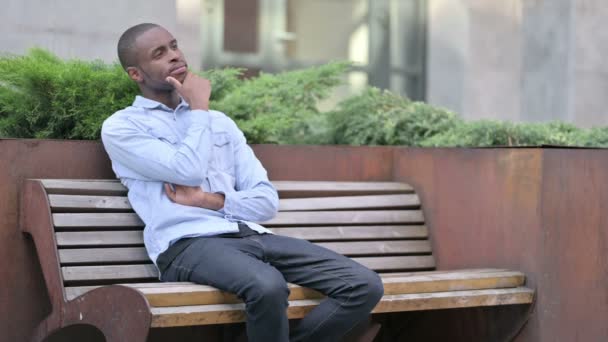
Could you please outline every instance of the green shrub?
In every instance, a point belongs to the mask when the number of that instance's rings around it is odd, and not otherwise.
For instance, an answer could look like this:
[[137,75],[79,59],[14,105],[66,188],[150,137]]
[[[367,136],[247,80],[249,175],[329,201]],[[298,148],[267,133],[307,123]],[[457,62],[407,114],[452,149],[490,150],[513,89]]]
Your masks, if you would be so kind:
[[292,144],[306,142],[313,133],[311,123],[318,119],[320,114],[317,108],[319,100],[327,98],[333,88],[338,85],[349,64],[336,62],[303,70],[269,74],[263,73],[258,77],[246,80],[220,100],[213,103],[213,107],[231,116],[243,131],[251,143],[271,143]]
[[483,120],[466,122],[450,112],[421,102],[413,102],[386,91],[373,88],[368,88],[360,95],[347,99],[339,105],[338,110],[331,113],[328,120],[331,128],[331,143],[354,145],[390,145],[436,147],[480,147],[503,146],[529,146],[552,145],[569,146],[608,147],[608,128],[580,129],[573,125],[561,122],[541,123],[513,123],[501,121]]
[[539,123],[516,123],[484,120],[470,122],[463,122],[449,130],[444,131],[422,142],[421,146],[446,147],[478,147],[501,146],[532,146],[549,145],[572,146],[608,146],[608,130],[604,128],[587,130],[581,129],[573,125],[561,122]]
[[369,87],[358,96],[354,96],[340,103],[337,110],[329,113],[328,121],[331,128],[332,143],[339,144],[362,145],[394,145],[417,146],[425,139],[456,126],[461,121],[454,113],[419,102],[413,102],[385,90]]
[[[131,104],[138,91],[136,84],[130,79],[118,64],[105,64],[99,61],[88,62],[76,60],[63,61],[50,53],[40,49],[34,49],[24,56],[0,56],[0,137],[84,139],[98,139],[102,123],[110,114]],[[349,65],[345,63],[332,63],[316,68],[282,73],[275,75],[263,74],[259,77],[245,81],[241,81],[242,69],[209,70],[200,74],[209,79],[213,85],[211,107],[225,112],[236,120],[252,143],[295,143],[308,136],[309,126],[306,121],[319,113],[316,108],[317,101],[326,97],[332,88],[339,83],[340,77]]]
[[88,139],[98,138],[102,121],[115,110],[129,105],[137,92],[137,88],[117,65],[107,65],[100,62],[64,61],[43,50],[34,49],[26,56],[0,56],[0,132],[1,136],[49,138]]
[[420,102],[414,102],[387,91],[369,87],[359,95],[348,99],[339,104],[338,109],[330,114],[329,120],[333,131],[333,143],[356,145],[391,145],[418,146],[426,139],[457,126],[461,121],[455,113]]
[[[562,145],[569,146],[608,147],[608,127],[583,129],[561,122],[527,124],[485,120],[466,122],[453,113],[421,102],[414,102],[390,92],[368,87],[361,94],[345,99],[333,111],[323,112],[318,111],[318,101],[327,97],[348,69],[349,63],[339,62],[303,70],[286,72],[272,75],[263,73],[258,77],[242,80],[243,70],[234,68],[209,70],[201,74],[212,82],[211,107],[224,112],[235,120],[251,143],[381,145],[464,147]],[[34,48],[25,56],[0,55],[0,137],[79,139],[98,139],[102,122],[112,113],[131,104],[139,90],[118,64],[106,64],[100,61],[61,60],[49,52]]]

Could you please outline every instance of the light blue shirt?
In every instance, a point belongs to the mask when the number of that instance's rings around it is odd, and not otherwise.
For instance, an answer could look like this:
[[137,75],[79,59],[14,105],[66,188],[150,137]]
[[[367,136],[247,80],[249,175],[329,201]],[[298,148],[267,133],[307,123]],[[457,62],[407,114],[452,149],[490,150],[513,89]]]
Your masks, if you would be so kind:
[[[188,104],[182,100],[175,110],[152,100],[137,95],[133,105],[117,112],[103,122],[101,135],[104,146],[112,162],[112,167],[117,176],[128,189],[128,198],[133,208],[145,224],[144,242],[151,260],[156,263],[157,256],[180,238],[213,235],[238,232],[238,221],[246,222],[249,227],[259,232],[270,233],[267,229],[252,222],[264,222],[274,217],[278,209],[278,194],[268,179],[266,171],[247,144],[243,134],[229,117],[218,111],[191,110]],[[224,207],[218,211],[182,205],[172,202],[163,191],[164,182],[192,186],[199,186],[206,192],[225,194]]]

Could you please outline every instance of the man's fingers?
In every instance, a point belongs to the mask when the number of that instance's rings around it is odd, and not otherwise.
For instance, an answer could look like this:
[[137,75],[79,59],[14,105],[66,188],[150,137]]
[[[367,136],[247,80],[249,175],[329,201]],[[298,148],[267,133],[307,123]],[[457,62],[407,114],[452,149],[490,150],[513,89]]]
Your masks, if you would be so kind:
[[168,76],[166,79],[166,81],[174,87],[178,92],[181,90],[182,86],[182,84],[176,79],[174,77]]

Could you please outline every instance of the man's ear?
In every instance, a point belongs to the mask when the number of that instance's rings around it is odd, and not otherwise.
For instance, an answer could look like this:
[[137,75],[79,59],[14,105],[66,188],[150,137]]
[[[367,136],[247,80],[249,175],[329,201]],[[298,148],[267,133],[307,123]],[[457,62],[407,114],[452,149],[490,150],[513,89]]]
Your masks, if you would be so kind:
[[138,83],[141,83],[143,80],[143,76],[139,69],[136,67],[127,67],[127,69],[126,70],[130,78],[134,81]]

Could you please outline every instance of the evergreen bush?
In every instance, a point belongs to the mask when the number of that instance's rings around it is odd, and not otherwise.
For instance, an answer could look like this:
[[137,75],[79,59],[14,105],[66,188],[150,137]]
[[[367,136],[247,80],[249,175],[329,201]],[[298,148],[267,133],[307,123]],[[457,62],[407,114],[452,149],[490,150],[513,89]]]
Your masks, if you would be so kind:
[[[232,68],[207,70],[201,74],[212,82],[211,108],[222,111],[233,118],[244,132],[250,143],[380,145],[447,147],[525,146],[552,145],[595,147],[608,147],[608,127],[581,129],[563,122],[541,123],[515,123],[487,120],[465,121],[450,111],[420,102],[414,102],[385,90],[369,87],[359,94],[345,99],[334,109],[327,112],[319,112],[318,102],[328,97],[334,87],[338,85],[349,67],[349,63],[335,62],[316,67],[274,74],[261,73],[258,77],[242,80],[243,70]],[[131,104],[139,90],[117,63],[109,64],[98,61],[62,60],[43,49],[34,49],[24,56],[0,55],[0,137],[75,139],[99,139],[101,124],[110,114]]]

